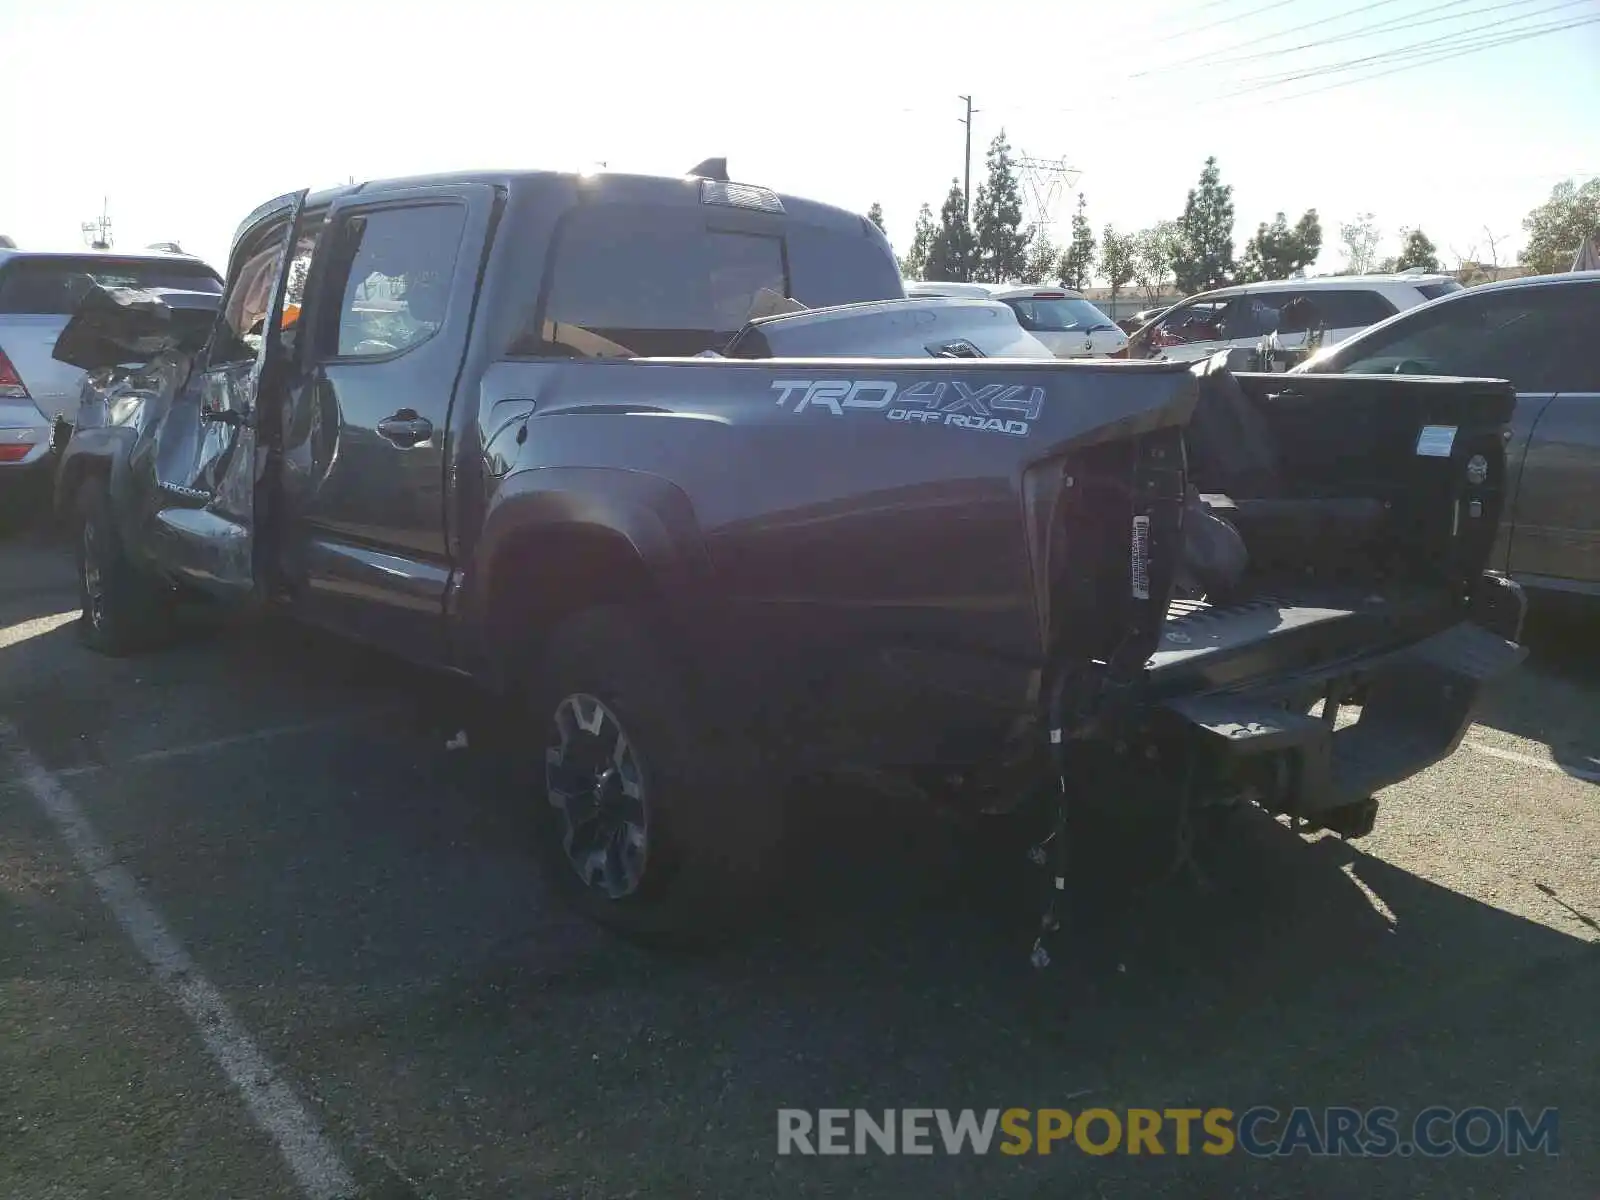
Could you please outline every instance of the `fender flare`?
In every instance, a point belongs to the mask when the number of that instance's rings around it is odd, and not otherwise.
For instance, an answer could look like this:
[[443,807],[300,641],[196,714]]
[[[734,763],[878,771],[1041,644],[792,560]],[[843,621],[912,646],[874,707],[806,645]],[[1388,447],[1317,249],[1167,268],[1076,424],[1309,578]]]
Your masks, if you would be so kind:
[[[136,435],[132,429],[102,426],[75,430],[62,451],[53,482],[53,509],[59,518],[66,515],[75,498],[79,483],[90,474],[106,475],[113,500],[113,511],[120,513],[123,506],[114,502],[125,491],[130,458]],[[127,525],[126,513],[118,524]],[[120,530],[126,537],[129,530],[124,528]]]
[[636,557],[662,609],[658,615],[682,633],[690,633],[683,619],[696,595],[700,594],[711,570],[708,550],[688,495],[668,480],[646,472],[606,467],[540,467],[515,472],[502,479],[488,505],[483,524],[462,576],[455,611],[462,665],[494,686],[504,683],[505,655],[495,653],[490,629],[493,601],[517,544],[532,536],[587,533],[624,541]]

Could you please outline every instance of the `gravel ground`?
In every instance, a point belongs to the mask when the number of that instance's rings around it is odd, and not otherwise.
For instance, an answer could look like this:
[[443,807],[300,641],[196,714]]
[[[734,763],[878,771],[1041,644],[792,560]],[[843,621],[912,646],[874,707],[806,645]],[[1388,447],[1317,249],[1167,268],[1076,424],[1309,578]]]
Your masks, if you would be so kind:
[[[1585,1196],[1600,1192],[1600,640],[1583,614],[1540,616],[1534,662],[1494,695],[1457,756],[1384,795],[1376,833],[1356,843],[1295,837],[1270,820],[1246,820],[1204,853],[1216,890],[1203,895],[1181,880],[1134,892],[1116,883],[1128,862],[1109,854],[1072,893],[1073,928],[1051,972],[1027,968],[1030,911],[1012,868],[949,827],[844,788],[811,790],[789,910],[735,950],[695,957],[655,955],[600,934],[550,900],[529,852],[526,807],[477,756],[445,749],[461,708],[447,688],[369,656],[293,629],[214,628],[156,656],[110,662],[77,647],[71,567],[59,548],[27,538],[0,544],[0,722],[94,827],[118,878],[130,878],[347,1165],[359,1195],[375,1197],[876,1196]],[[0,772],[0,1196],[290,1197],[307,1194],[189,1019],[115,920],[11,758]],[[1049,1156],[778,1157],[777,1108],[1256,1106],[1560,1108],[1560,1156],[1345,1159],[1089,1155],[1067,1145]]]

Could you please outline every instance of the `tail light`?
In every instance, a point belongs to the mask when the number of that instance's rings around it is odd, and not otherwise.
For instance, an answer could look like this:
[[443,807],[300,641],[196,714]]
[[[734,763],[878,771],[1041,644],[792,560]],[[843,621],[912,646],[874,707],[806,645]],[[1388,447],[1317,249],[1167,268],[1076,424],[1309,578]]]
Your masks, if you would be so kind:
[[3,349],[0,349],[0,399],[31,399],[30,395],[19,374]]
[[1129,346],[1125,344],[1116,350],[1109,353],[1107,357],[1114,359],[1125,359],[1129,358]]
[[0,464],[20,462],[35,448],[30,444],[0,443]]

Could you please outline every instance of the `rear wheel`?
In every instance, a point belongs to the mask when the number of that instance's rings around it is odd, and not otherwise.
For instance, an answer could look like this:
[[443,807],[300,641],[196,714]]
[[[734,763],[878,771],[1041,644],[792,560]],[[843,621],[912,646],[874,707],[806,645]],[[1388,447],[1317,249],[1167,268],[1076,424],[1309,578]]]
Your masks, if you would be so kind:
[[123,656],[154,645],[170,629],[172,610],[170,589],[142,572],[129,560],[113,519],[108,484],[103,478],[91,478],[83,482],[78,493],[78,518],[77,558],[82,610],[78,625],[81,640],[91,649],[110,656]]
[[554,630],[534,687],[531,717],[538,729],[535,798],[549,871],[560,889],[587,915],[618,932],[675,942],[711,940],[730,932],[729,913],[750,911],[732,898],[752,899],[775,884],[781,800],[775,781],[763,781],[744,745],[733,746],[699,715],[691,685],[665,654],[648,620],[626,606],[585,610]]

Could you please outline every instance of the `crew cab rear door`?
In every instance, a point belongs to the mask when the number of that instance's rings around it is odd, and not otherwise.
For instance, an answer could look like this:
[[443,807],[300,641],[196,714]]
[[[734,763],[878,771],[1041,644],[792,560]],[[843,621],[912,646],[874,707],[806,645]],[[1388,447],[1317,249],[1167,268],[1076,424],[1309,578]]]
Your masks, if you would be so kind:
[[453,183],[417,187],[364,189],[334,203],[307,283],[306,344],[286,426],[286,531],[296,605],[303,617],[419,662],[441,662],[445,655],[444,604],[452,563],[446,528],[446,499],[453,399],[468,340],[482,262],[497,192],[487,184]]
[[195,370],[163,414],[154,438],[153,465],[158,494],[155,518],[162,531],[160,554],[166,565],[196,585],[216,594],[241,598],[254,594],[259,579],[256,529],[265,504],[270,504],[275,478],[260,431],[275,428],[285,376],[285,303],[291,247],[297,243],[306,190],[271,200],[247,217],[235,238],[219,317]]

